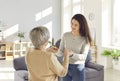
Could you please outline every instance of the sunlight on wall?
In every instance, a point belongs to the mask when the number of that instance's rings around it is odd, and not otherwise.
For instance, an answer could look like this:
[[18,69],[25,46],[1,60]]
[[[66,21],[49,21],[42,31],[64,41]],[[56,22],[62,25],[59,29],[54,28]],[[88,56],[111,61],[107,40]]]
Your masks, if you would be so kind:
[[16,33],[17,31],[18,33],[19,28],[19,24],[17,24],[9,28],[3,32],[4,34],[4,38],[6,38]]
[[51,21],[47,23],[43,26],[47,27],[50,33],[50,37],[52,37],[52,21]]
[[[40,12],[35,15],[35,20],[38,21],[43,18],[50,15],[51,13],[52,15],[53,9],[52,11],[52,7],[50,7]],[[52,41],[52,24],[53,26],[52,20],[47,22],[45,23],[47,24],[42,25],[46,27],[47,27],[50,33],[50,37],[49,41],[53,42]],[[50,45],[49,43],[47,47],[51,46]]]
[[50,7],[48,8],[43,11],[42,12],[42,17],[44,17],[50,15],[52,12],[52,7]]
[[37,13],[35,16],[35,20],[38,21],[42,18],[47,16],[51,14],[52,12],[52,7],[50,7],[46,9],[41,12]]
[[[51,21],[47,23],[43,26],[47,27],[50,33],[50,37],[49,41],[53,42],[52,41],[52,21]],[[47,47],[51,46],[50,45],[49,43]]]
[[42,17],[41,16],[41,12],[40,12],[35,15],[36,17],[35,16],[36,19],[34,20],[39,21]]
[[63,33],[71,30],[70,23],[71,17],[70,19],[70,14],[69,13],[65,13],[64,16],[63,25],[64,25],[63,29]]

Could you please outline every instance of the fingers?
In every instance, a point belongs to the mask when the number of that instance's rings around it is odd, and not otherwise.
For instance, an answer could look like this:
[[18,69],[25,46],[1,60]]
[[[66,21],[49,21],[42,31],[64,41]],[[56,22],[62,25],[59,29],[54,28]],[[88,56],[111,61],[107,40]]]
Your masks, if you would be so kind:
[[58,51],[58,48],[54,46],[53,46],[49,48],[48,47],[47,51],[55,53]]
[[67,56],[71,56],[73,54],[72,50],[66,49],[64,51],[64,55]]

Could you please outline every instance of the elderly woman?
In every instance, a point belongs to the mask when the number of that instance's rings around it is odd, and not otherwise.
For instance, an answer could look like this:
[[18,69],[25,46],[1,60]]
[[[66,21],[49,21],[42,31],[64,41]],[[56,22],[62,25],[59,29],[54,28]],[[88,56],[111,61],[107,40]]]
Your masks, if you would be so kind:
[[31,30],[30,33],[30,38],[32,43],[34,47],[33,49],[29,49],[26,55],[26,62],[29,73],[29,81],[56,81],[58,80],[58,76],[62,77],[66,75],[68,67],[69,61],[69,56],[73,53],[70,50],[66,49],[64,51],[64,59],[62,63],[63,64],[60,64],[55,55],[54,53],[53,55],[53,53],[46,50],[46,45],[47,47],[49,36],[50,38],[49,34],[50,36],[48,29],[45,27],[39,26],[41,27],[36,27]]

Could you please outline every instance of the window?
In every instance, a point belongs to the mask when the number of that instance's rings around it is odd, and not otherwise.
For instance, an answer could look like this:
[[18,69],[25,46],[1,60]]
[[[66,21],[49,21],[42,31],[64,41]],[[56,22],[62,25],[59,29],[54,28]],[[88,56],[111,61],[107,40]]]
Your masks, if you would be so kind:
[[110,47],[110,49],[112,45],[112,48],[116,48],[120,47],[120,22],[119,24],[120,19],[120,15],[118,14],[120,14],[120,10],[119,9],[120,5],[118,4],[120,4],[120,0],[103,0],[102,7],[103,7],[102,10],[102,46],[105,47]]
[[71,23],[71,18],[74,14],[78,13],[82,13],[83,11],[83,7],[82,9],[83,5],[82,7],[83,3],[83,0],[62,0],[62,20],[61,18],[62,22],[61,20],[62,24],[62,33],[66,32],[71,30],[70,24],[71,26],[70,21]]
[[113,27],[112,36],[113,34],[112,39],[112,45],[116,46],[120,46],[120,9],[119,11],[120,4],[120,0],[114,0],[113,7]]

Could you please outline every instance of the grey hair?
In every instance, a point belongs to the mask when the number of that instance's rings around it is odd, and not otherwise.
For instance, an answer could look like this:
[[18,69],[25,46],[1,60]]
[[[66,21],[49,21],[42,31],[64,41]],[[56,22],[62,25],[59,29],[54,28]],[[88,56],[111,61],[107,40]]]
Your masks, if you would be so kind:
[[36,27],[31,30],[29,35],[30,35],[31,42],[32,42],[35,48],[36,49],[42,47],[40,46],[47,42],[50,37],[50,35],[49,30],[45,27],[41,26],[37,26],[39,27]]

